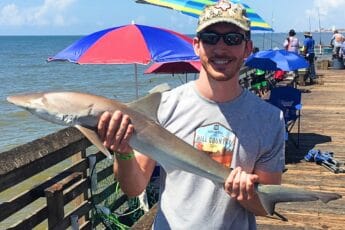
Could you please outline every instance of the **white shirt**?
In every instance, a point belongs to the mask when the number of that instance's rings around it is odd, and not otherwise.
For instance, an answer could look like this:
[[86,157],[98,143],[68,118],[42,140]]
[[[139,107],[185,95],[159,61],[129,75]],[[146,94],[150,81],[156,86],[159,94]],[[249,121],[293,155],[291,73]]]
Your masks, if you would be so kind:
[[293,52],[298,53],[299,49],[299,41],[297,37],[291,36],[286,39],[285,38],[284,44],[284,48],[285,48],[289,51]]

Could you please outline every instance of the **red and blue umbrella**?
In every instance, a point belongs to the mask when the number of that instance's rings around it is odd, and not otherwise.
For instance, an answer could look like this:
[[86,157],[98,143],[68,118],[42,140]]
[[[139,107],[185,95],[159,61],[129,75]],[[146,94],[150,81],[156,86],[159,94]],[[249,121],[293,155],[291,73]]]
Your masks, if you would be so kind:
[[291,71],[296,70],[302,68],[308,68],[309,64],[304,57],[296,53],[285,50],[263,50],[249,56],[245,62],[245,65],[249,67],[256,68],[263,70],[270,70],[274,71],[276,70]]
[[48,61],[63,60],[80,64],[130,64],[134,63],[143,64],[147,64],[152,61],[157,62],[168,62],[186,60],[199,60],[195,54],[192,45],[192,39],[189,37],[171,30],[160,28],[141,25],[131,24],[107,29],[93,33],[78,40],[54,56],[49,58]]
[[138,98],[137,79],[137,68],[136,64],[147,64],[151,62],[168,62],[196,60],[200,58],[195,55],[191,38],[185,35],[166,29],[141,25],[131,24],[107,29],[96,32],[86,36],[75,42],[54,56],[49,58],[48,61],[67,61],[79,64],[135,64],[135,73],[136,95]]

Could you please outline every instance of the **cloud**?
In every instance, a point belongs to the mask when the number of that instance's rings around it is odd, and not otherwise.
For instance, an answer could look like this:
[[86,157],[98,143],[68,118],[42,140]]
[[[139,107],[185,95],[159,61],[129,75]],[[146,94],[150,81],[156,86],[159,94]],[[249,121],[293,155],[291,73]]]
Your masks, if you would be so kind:
[[315,8],[319,8],[320,12],[320,15],[322,12],[322,15],[326,16],[330,14],[332,11],[336,11],[341,10],[343,11],[345,6],[345,0],[314,0],[314,4]]
[[320,19],[321,25],[321,27],[330,29],[330,28],[334,26],[339,27],[343,26],[342,18],[339,18],[339,15],[343,16],[343,12],[345,8],[345,0],[313,0],[312,6],[311,8],[306,10],[305,13],[306,18],[309,18],[315,25]]
[[4,25],[15,26],[21,25],[25,22],[24,18],[19,11],[19,10],[15,4],[9,4],[5,6],[0,10],[0,25]]
[[318,18],[319,14],[322,17],[330,17],[335,14],[334,13],[339,11],[339,12],[344,10],[345,6],[345,0],[314,0],[313,3],[313,5],[311,9],[307,9],[306,12],[307,16]]
[[15,4],[9,4],[0,9],[0,25],[9,26],[36,26],[34,25],[43,26],[65,26],[67,21],[72,21],[66,19],[67,15],[68,8],[72,6],[76,0],[44,0],[42,4],[37,6],[27,7],[20,7]]

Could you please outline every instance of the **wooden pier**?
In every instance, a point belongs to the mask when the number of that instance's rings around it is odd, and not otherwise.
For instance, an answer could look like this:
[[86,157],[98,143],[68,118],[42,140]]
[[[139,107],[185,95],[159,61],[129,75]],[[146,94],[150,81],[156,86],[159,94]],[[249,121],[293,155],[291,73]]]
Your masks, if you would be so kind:
[[302,106],[301,128],[300,145],[298,149],[288,141],[286,151],[286,168],[288,169],[283,176],[283,184],[289,186],[295,187],[296,186],[316,191],[322,191],[335,192],[343,195],[342,199],[325,204],[319,201],[303,203],[286,203],[277,205],[276,210],[289,220],[284,222],[275,218],[258,217],[258,229],[266,230],[283,229],[295,230],[306,229],[310,230],[323,229],[333,229],[341,230],[345,229],[345,173],[335,174],[324,167],[311,162],[304,162],[303,159],[310,149],[318,149],[325,151],[334,152],[334,159],[345,163],[345,70],[328,70],[318,70],[319,77],[318,84],[308,86],[298,87],[302,92]]

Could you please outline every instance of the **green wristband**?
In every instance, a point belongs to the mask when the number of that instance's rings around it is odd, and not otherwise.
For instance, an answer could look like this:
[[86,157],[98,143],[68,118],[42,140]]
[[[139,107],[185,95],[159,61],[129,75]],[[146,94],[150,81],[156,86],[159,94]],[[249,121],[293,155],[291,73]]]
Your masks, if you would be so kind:
[[125,154],[117,153],[116,151],[115,155],[117,159],[124,160],[129,160],[134,158],[135,156],[133,152]]

